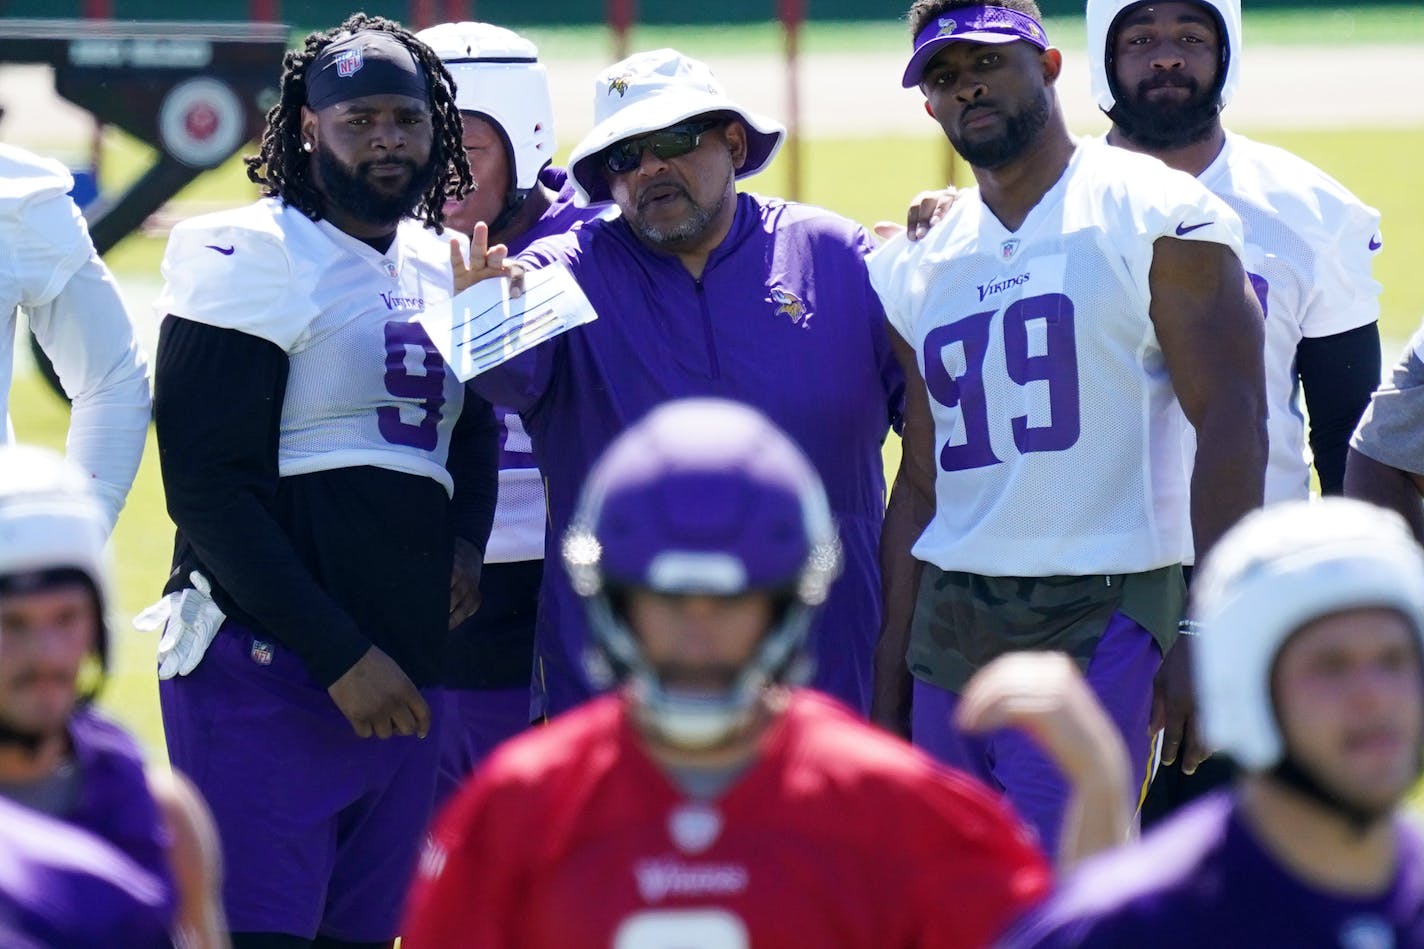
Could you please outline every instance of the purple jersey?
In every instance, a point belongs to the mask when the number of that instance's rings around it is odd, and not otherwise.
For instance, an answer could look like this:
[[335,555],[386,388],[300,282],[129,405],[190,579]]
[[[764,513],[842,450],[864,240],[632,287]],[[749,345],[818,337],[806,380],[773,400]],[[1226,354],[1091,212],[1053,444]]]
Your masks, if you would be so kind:
[[[495,403],[515,407],[526,422],[549,493],[550,550],[557,550],[589,467],[616,435],[664,400],[693,396],[717,396],[742,401],[761,410],[805,450],[824,481],[845,550],[845,568],[810,638],[819,664],[815,683],[863,712],[868,709],[871,660],[879,625],[878,539],[885,504],[881,443],[903,404],[903,380],[889,345],[884,316],[864,263],[872,241],[856,224],[822,209],[740,193],[730,233],[711,254],[700,279],[693,278],[676,257],[645,248],[622,218],[589,221],[570,232],[535,243],[519,259],[535,267],[558,261],[568,266],[601,318],[523,354],[473,380],[474,388]],[[586,621],[557,556],[548,559],[537,624],[536,690],[542,687],[545,703],[534,712],[561,712],[589,694],[581,663]]]
[[0,798],[0,945],[10,949],[107,946],[141,949],[172,945],[167,932],[170,913],[168,887],[111,845],[88,832]]
[[1220,947],[1290,946],[1294,949],[1395,949],[1424,946],[1424,838],[1415,826],[1399,821],[1397,868],[1387,890],[1373,897],[1349,897],[1304,883],[1266,852],[1243,820],[1235,794],[1220,791],[1190,806],[1143,838],[1139,844],[1109,853],[1084,865],[1056,895],[1017,926],[1001,945],[1007,949],[1034,947],[1153,947],[1157,949]]
[[88,831],[108,841],[172,890],[171,870],[167,855],[170,839],[148,786],[141,754],[132,737],[117,725],[89,709],[81,709],[71,717],[69,733],[81,784],[79,800],[73,810],[61,816],[65,821]]

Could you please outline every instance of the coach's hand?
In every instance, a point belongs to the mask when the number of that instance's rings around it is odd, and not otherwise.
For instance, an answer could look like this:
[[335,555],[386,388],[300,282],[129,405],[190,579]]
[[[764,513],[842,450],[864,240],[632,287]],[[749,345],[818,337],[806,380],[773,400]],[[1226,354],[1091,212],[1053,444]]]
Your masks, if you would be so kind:
[[484,280],[499,277],[507,277],[509,281],[509,298],[517,298],[523,294],[523,277],[525,270],[523,266],[507,259],[507,246],[498,243],[492,247],[488,245],[488,226],[482,221],[475,225],[470,242],[470,257],[467,264],[458,241],[450,240],[452,270],[454,274],[454,293],[459,293]]
[[455,540],[450,595],[449,629],[453,630],[477,611],[481,603],[480,584],[483,561],[482,555],[477,546],[458,536]]
[[372,646],[350,669],[328,688],[329,695],[351,724],[356,734],[362,738],[376,737],[384,739],[394,735],[426,737],[430,727],[430,709],[421,694],[397,664],[379,648]]
[[920,240],[943,218],[958,198],[958,190],[952,185],[941,190],[923,191],[914,197],[907,211],[906,222],[903,227],[892,222],[877,222],[874,226],[875,233],[884,240],[892,238],[903,231],[911,242]]
[[1179,635],[1175,643],[1168,652],[1154,680],[1152,712],[1149,734],[1155,734],[1159,729],[1163,732],[1161,758],[1162,764],[1172,764],[1181,755],[1181,771],[1189,776],[1210,754],[1197,733],[1191,673],[1191,636]]

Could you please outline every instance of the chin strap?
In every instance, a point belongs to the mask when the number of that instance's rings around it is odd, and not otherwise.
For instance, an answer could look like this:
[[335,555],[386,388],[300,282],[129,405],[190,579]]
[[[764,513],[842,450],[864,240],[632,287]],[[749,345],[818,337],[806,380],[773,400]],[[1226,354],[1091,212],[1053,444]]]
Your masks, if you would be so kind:
[[489,225],[489,234],[501,233],[522,207],[532,189],[526,190],[513,190],[500,213]]
[[1365,807],[1347,800],[1324,785],[1296,761],[1292,755],[1288,754],[1267,773],[1271,778],[1340,816],[1357,835],[1363,836],[1378,823],[1380,819],[1391,812],[1392,808],[1385,809]]

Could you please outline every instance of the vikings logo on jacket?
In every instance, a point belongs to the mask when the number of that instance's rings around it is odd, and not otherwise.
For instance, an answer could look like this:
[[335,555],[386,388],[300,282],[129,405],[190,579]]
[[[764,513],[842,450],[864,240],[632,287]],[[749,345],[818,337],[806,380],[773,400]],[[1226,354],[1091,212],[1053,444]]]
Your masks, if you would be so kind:
[[794,325],[798,325],[803,328],[807,328],[812,315],[807,304],[794,293],[780,287],[775,287],[770,290],[769,299],[775,306],[775,314],[788,316]]

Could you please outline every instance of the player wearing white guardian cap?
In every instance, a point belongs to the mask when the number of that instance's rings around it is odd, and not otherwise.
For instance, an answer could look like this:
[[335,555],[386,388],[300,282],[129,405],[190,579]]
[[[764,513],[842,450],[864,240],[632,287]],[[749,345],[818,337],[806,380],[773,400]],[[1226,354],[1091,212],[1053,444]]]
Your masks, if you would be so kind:
[[[484,223],[491,242],[502,243],[515,255],[539,238],[561,233],[604,212],[606,206],[578,207],[567,170],[550,165],[556,142],[547,73],[531,40],[489,22],[444,23],[417,34],[441,59],[457,84],[455,100],[462,117],[463,142],[476,187],[464,198],[447,201],[446,224],[467,234]],[[547,500],[523,420],[513,409],[495,405],[500,434],[498,497],[479,584],[480,609],[453,631],[443,677],[455,720],[444,732],[437,801],[443,800],[495,745],[526,727],[531,720],[530,671],[532,667],[538,592],[543,575]]]
[[[1223,129],[1221,115],[1239,86],[1242,52],[1239,0],[1176,0],[1162,4],[1133,0],[1087,0],[1087,21],[1093,96],[1114,123],[1108,142],[1152,155],[1195,177],[1241,216],[1245,239],[1242,260],[1265,314],[1269,449],[1265,501],[1304,497],[1309,493],[1311,453],[1323,493],[1341,493],[1348,438],[1379,379],[1378,284],[1371,274],[1373,258],[1381,246],[1379,214],[1322,171],[1294,155]],[[1300,395],[1309,409],[1309,453]]]
[[1208,556],[1193,593],[1200,628],[1195,664],[1205,736],[1240,762],[1246,772],[1234,790],[1205,797],[1146,835],[1141,843],[1086,865],[1048,904],[1005,941],[1006,947],[1181,946],[1401,947],[1424,946],[1424,836],[1399,810],[1419,774],[1424,734],[1424,557],[1398,516],[1361,502],[1331,497],[1319,502],[1286,501],[1245,518]]
[[[416,37],[434,50],[456,83],[456,107],[467,116],[472,115],[489,122],[502,139],[508,168],[507,185],[501,194],[504,204],[496,217],[485,220],[496,235],[539,183],[540,172],[552,161],[556,146],[553,112],[546,70],[539,61],[536,44],[514,32],[487,22],[445,23],[419,32]],[[488,184],[475,174],[476,190],[485,190]]]
[[[1378,285],[1371,273],[1373,256],[1380,246],[1378,213],[1318,169],[1294,155],[1225,130],[1220,115],[1237,90],[1243,60],[1239,0],[1176,0],[1148,3],[1137,0],[1087,0],[1087,22],[1093,95],[1113,122],[1107,142],[1156,157],[1173,168],[1191,174],[1237,213],[1243,224],[1242,262],[1264,313],[1268,448],[1265,502],[1306,497],[1310,490],[1312,456],[1322,493],[1342,492],[1348,438],[1379,379]],[[1200,777],[1187,781],[1173,764],[1159,771],[1143,809],[1145,824],[1228,776],[1226,762],[1213,758]],[[1309,437],[1301,406],[1302,394],[1309,414]]]

